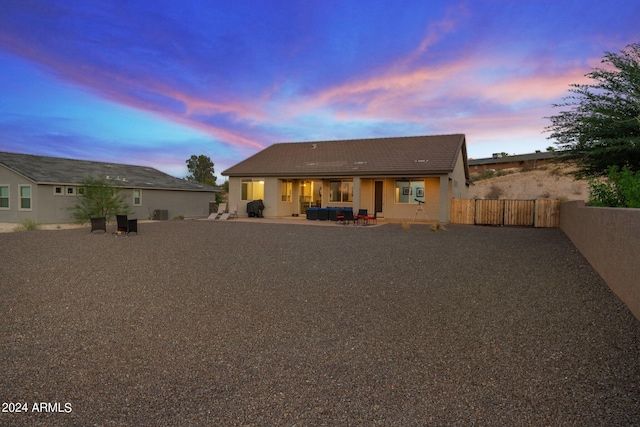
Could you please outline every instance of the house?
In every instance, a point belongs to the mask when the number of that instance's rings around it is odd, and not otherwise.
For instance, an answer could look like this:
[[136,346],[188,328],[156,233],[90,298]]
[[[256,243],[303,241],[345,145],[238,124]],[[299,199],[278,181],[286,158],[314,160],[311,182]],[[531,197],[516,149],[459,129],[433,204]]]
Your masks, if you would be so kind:
[[75,205],[81,191],[81,181],[88,176],[104,177],[123,190],[127,203],[133,211],[132,217],[140,219],[165,219],[180,215],[187,217],[206,217],[209,212],[209,203],[215,201],[216,188],[176,178],[150,167],[22,154],[0,152],[0,222],[17,223],[27,218],[39,223],[68,223],[73,221],[69,208]]
[[352,207],[355,211],[366,208],[369,213],[388,219],[414,219],[419,202],[423,202],[427,219],[448,222],[450,217],[450,198],[467,198],[469,179],[465,134],[444,135],[288,143],[274,144],[221,173],[229,178],[229,204],[238,204],[238,214],[243,215],[248,201],[263,199],[265,217],[286,217],[305,214],[308,207]]
[[492,158],[469,159],[469,168],[471,173],[480,173],[488,170],[495,171],[514,168],[534,169],[543,165],[547,164],[556,158],[558,153],[552,151],[550,152],[538,152],[529,154],[515,155],[508,155],[504,156],[500,154],[493,154]]

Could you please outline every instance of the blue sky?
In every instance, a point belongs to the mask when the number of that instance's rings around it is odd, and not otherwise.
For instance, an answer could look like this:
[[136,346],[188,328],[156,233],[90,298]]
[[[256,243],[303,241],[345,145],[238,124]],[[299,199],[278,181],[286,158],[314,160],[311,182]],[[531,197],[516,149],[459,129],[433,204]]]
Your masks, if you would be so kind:
[[469,157],[489,157],[493,152],[528,153],[554,145],[544,132],[548,116],[559,113],[551,105],[560,101],[572,83],[586,83],[585,74],[600,63],[605,52],[617,52],[640,40],[640,2],[621,0],[561,0],[387,1],[377,0],[269,1],[167,0],[113,1],[75,0],[0,0],[0,151],[6,151],[146,165],[182,178],[188,174],[185,162],[192,154],[209,156],[214,162],[216,174],[273,143],[283,142],[459,133],[466,133]]

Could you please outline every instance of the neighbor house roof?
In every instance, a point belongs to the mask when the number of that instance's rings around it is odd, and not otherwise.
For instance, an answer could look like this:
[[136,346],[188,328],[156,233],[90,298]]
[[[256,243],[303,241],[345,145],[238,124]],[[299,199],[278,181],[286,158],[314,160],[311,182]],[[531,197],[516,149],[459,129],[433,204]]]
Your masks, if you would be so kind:
[[494,155],[494,157],[487,158],[473,159],[469,159],[468,164],[472,166],[490,164],[508,163],[515,162],[520,162],[536,160],[544,160],[551,159],[557,157],[558,153],[556,152],[540,152],[536,153],[532,153],[528,154],[516,155],[502,156]]
[[0,152],[0,164],[38,184],[57,184],[74,185],[81,184],[82,180],[89,176],[97,177],[102,176],[110,180],[116,185],[128,188],[146,188],[176,190],[203,191],[219,191],[213,187],[173,177],[151,167],[60,158],[34,155]]
[[466,166],[466,143],[464,134],[421,136],[308,142],[280,143],[272,145],[249,158],[224,171],[222,175],[233,176],[260,177],[272,176],[285,177],[327,177],[350,176],[412,176],[446,174],[453,171],[461,151],[465,162],[465,173],[469,172]]

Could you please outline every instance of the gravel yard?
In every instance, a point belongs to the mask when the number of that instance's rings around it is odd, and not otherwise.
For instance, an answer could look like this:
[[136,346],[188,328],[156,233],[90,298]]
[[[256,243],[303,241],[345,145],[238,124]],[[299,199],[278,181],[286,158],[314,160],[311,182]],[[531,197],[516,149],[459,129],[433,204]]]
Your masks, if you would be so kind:
[[0,395],[4,410],[0,415],[0,426],[589,426],[640,426],[640,325],[559,229],[503,228],[448,225],[446,231],[430,232],[427,225],[388,224],[377,227],[334,226],[330,227],[253,222],[165,221],[139,225],[140,235],[89,234],[87,228],[0,234]]

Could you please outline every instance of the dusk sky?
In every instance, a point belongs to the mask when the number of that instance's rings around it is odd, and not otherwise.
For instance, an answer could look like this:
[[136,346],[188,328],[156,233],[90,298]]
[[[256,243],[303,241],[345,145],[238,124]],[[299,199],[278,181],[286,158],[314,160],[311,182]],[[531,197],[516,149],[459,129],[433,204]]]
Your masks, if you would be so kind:
[[554,145],[543,129],[550,124],[546,117],[561,111],[551,105],[560,101],[572,83],[588,82],[584,75],[600,64],[605,52],[617,52],[640,40],[640,0],[512,0],[445,1],[313,0],[284,1],[150,0],[0,0],[0,151],[4,151],[151,166],[178,177],[187,176],[186,161],[192,154],[210,156],[221,184],[220,172],[273,143],[323,140],[465,133],[470,158],[490,157],[493,152],[528,153]]

